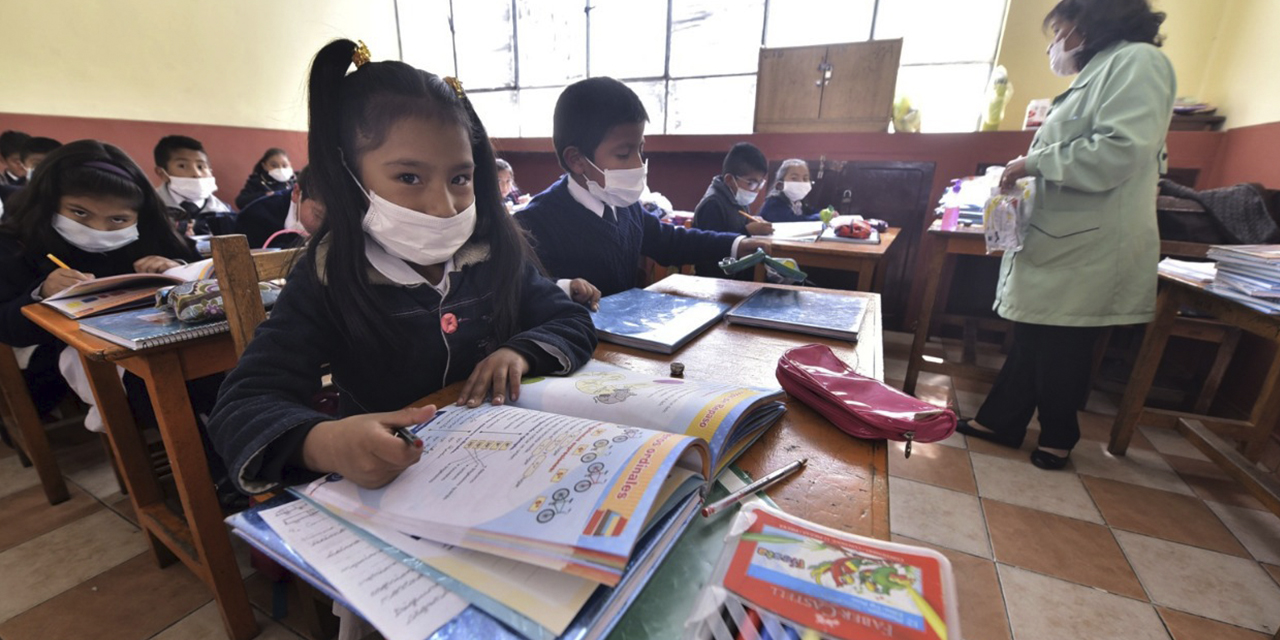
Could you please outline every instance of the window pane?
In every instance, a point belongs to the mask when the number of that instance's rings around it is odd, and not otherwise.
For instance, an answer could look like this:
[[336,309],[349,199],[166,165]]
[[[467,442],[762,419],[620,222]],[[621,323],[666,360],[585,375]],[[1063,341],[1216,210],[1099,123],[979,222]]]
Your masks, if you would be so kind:
[[442,76],[455,76],[452,34],[449,25],[449,0],[424,0],[416,2],[401,3],[400,8],[400,36],[403,52],[403,59],[406,63]]
[[670,69],[671,78],[738,73],[754,73],[757,69],[763,26],[763,0],[673,0]]
[[756,75],[732,77],[672,80],[668,103],[668,118],[667,133],[674,134],[750,133],[753,127]]
[[519,119],[520,137],[551,137],[553,129],[553,119],[555,103],[563,91],[564,87],[541,89],[523,89],[519,91]]
[[875,35],[876,39],[904,38],[902,64],[968,62],[989,62],[993,60],[1003,21],[1007,0],[882,0],[879,5]]
[[502,91],[468,92],[467,95],[477,114],[483,122],[490,137],[520,137],[519,122],[517,118],[516,93],[513,89]]
[[458,63],[458,76],[468,89],[501,88],[514,86],[514,70],[512,20],[512,4],[510,0],[466,0],[453,2],[456,50]]
[[517,30],[520,86],[558,86],[586,77],[586,23],[583,0],[540,0],[536,2],[518,2]]
[[590,24],[590,75],[623,78],[661,77],[665,71],[667,27],[667,0],[595,0],[591,3]]
[[635,91],[644,105],[650,120],[645,129],[645,135],[656,135],[664,133],[666,109],[666,81],[659,80],[655,81],[631,82],[625,83],[628,87]]
[[[765,43],[767,47],[784,47],[867,41],[870,37],[871,25],[874,10],[874,0],[787,0],[787,2],[770,2]],[[882,7],[887,3],[881,2]]]
[[898,71],[897,96],[907,96],[915,108],[921,111],[921,131],[928,133],[953,132],[974,132],[985,107],[985,88],[991,68],[991,64],[969,64],[965,65],[939,65],[903,67]]

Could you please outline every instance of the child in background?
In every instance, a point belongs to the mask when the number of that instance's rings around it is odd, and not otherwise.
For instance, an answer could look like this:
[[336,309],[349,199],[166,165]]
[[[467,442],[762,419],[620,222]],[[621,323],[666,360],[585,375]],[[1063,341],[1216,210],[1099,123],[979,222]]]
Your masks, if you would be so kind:
[[191,235],[220,234],[230,232],[235,219],[230,207],[213,195],[217,187],[208,157],[201,142],[186,136],[172,135],[161,138],[154,150],[155,172],[163,181],[157,191],[180,233]]
[[233,233],[245,234],[251,248],[268,247],[291,248],[305,243],[306,238],[318,231],[322,218],[322,208],[315,199],[315,187],[311,183],[310,173],[305,168],[298,172],[293,189],[260,197],[238,213]]
[[[552,277],[586,279],[607,296],[636,286],[641,254],[663,265],[689,264],[745,255],[767,244],[738,234],[709,232],[666,224],[643,210],[638,201],[646,186],[647,167],[642,155],[647,112],[635,92],[613,78],[595,77],[572,84],[559,96],[554,113],[553,138],[559,163],[567,174],[536,197],[514,217],[531,233],[539,259]],[[576,301],[581,294],[572,280],[563,280],[560,286],[569,288]]]
[[[722,174],[715,177],[694,211],[693,226],[700,229],[758,236],[772,235],[772,224],[750,215],[749,207],[758,197],[761,187],[767,178],[768,162],[764,154],[756,147],[748,143],[738,143],[733,146],[722,163]],[[712,277],[726,277],[715,261],[704,261],[696,264],[695,269],[698,275]],[[738,279],[750,279],[752,273],[748,270],[739,274]]]
[[62,146],[60,142],[50,137],[31,137],[24,143],[20,157],[21,164],[25,165],[27,181],[30,182],[33,173],[45,158],[49,154]]
[[788,159],[781,164],[777,172],[772,192],[766,199],[760,211],[760,216],[770,222],[794,222],[819,220],[819,213],[802,202],[812,189],[809,170],[807,162],[801,159]]
[[13,130],[8,130],[0,134],[0,158],[3,162],[3,170],[0,174],[0,185],[19,187],[24,186],[27,182],[27,170],[21,159],[21,153],[27,141],[32,137],[24,132]]
[[286,152],[279,148],[269,148],[255,165],[243,188],[235,199],[235,206],[242,211],[252,202],[266,195],[291,190],[296,182],[294,171]]
[[[434,408],[403,408],[449,384],[465,381],[458,403],[477,407],[489,395],[495,405],[518,397],[520,377],[570,373],[589,359],[597,341],[589,313],[539,273],[524,237],[501,203],[494,154],[484,127],[458,84],[397,61],[368,62],[368,49],[339,39],[322,48],[312,63],[309,84],[309,175],[324,206],[324,221],[267,319],[224,384],[210,424],[213,440],[241,490],[253,494],[335,471],[366,488],[384,485],[417,460],[423,450],[394,437],[392,428],[417,424],[433,416]],[[322,369],[328,363],[341,394],[340,420],[311,408],[307,403],[320,388]]]
[[499,188],[506,207],[509,211],[514,211],[515,205],[522,205],[530,201],[530,196],[519,190],[514,180],[514,173],[510,164],[502,158],[497,159]]

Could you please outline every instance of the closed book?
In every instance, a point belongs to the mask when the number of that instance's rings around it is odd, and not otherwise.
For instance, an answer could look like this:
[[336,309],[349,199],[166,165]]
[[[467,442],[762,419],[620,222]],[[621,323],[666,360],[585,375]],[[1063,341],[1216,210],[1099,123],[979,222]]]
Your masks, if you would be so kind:
[[731,323],[794,332],[843,340],[856,341],[871,298],[871,294],[847,294],[768,287],[763,287],[726,314],[726,320]]
[[181,322],[167,311],[153,308],[145,308],[82,319],[79,324],[82,331],[119,345],[135,350],[170,344],[190,339],[214,335],[229,331],[229,323],[225,320],[193,324]]
[[605,341],[659,353],[672,354],[721,318],[731,305],[726,303],[707,301],[638,289],[632,289],[601,298],[598,310],[591,314],[600,339]]

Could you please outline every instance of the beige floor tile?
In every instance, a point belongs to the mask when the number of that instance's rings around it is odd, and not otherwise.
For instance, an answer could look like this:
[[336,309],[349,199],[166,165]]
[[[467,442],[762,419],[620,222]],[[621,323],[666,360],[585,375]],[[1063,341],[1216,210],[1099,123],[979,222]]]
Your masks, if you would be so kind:
[[1214,512],[1257,561],[1280,565],[1280,518],[1268,511],[1261,511],[1206,501],[1207,506]]
[[1115,535],[1153,603],[1211,619],[1273,635],[1280,626],[1280,589],[1254,561],[1128,532],[1116,530]]
[[76,585],[141,553],[147,549],[143,533],[109,511],[100,511],[0,553],[0,621],[6,620]]
[[977,453],[1009,460],[1025,461],[1029,463],[1029,454],[1035,450],[1039,431],[1029,431],[1020,449],[1015,449],[998,445],[982,439],[965,436],[968,449],[972,453]]
[[985,524],[978,500],[975,496],[936,487],[922,483],[890,476],[890,521],[891,532],[990,559],[991,555]]
[[890,537],[895,542],[926,547],[941,553],[950,560],[956,585],[960,611],[961,629],[964,637],[979,640],[1011,640],[1007,616],[994,563],[986,559],[895,534]]
[[138,524],[136,513],[134,510],[130,496],[120,496],[120,497],[106,503],[108,507],[130,522],[136,525]]
[[1111,527],[1242,557],[1248,557],[1248,553],[1216,515],[1197,497],[1178,494],[1100,478],[1084,477],[1083,481]]
[[[216,603],[210,602],[150,639],[153,640],[226,640],[228,637],[224,629]],[[255,611],[260,630],[256,640],[298,640],[302,637]]]
[[38,485],[14,493],[0,499],[0,545],[1,552],[102,509],[98,502],[74,485],[68,485],[69,499],[57,505],[49,505],[42,487]]
[[39,478],[34,467],[22,467],[17,456],[13,455],[0,460],[0,498],[10,495],[31,487],[39,485]]
[[1145,592],[1108,528],[1104,526],[991,500],[983,500],[983,508],[996,561],[1140,600],[1146,600]]
[[[1115,412],[1105,413],[1100,413],[1092,411],[1081,411],[1077,413],[1082,438],[1097,442],[1108,443],[1115,419]],[[1131,435],[1130,449],[1140,449],[1148,451],[1156,451],[1154,445],[1150,442],[1142,431],[1135,429]]]
[[1279,587],[1280,585],[1280,566],[1263,563],[1261,565],[1266,572],[1270,574]]
[[971,452],[971,460],[977,480],[979,496],[987,498],[1099,524],[1103,523],[1102,517],[1079,478],[1068,470],[1060,471],[1047,471],[1036,468],[1027,460],[1012,460]]
[[913,444],[911,458],[904,458],[905,443],[893,442],[889,452],[889,474],[906,478],[957,491],[973,494],[977,492],[968,452],[963,449],[956,448],[935,443]]
[[1147,603],[1079,585],[1004,564],[997,564],[1014,637],[1018,640],[1072,640],[1091,639],[1168,640],[1168,635],[1154,607]]
[[1191,496],[1195,493],[1168,464],[1161,455],[1155,452],[1134,448],[1130,448],[1125,456],[1114,456],[1107,452],[1105,443],[1082,440],[1071,453],[1071,459],[1076,471],[1081,475],[1101,477]]
[[1208,462],[1210,460],[1176,430],[1164,428],[1147,426],[1140,426],[1139,429],[1155,447],[1157,451],[1166,456],[1176,456]]
[[950,436],[937,442],[933,444],[937,444],[962,449],[967,449],[966,437],[964,435],[954,431]]
[[1165,455],[1166,461],[1192,489],[1203,500],[1260,510],[1266,509],[1242,484],[1222,471],[1215,463],[1190,459],[1172,455]]
[[1119,398],[1108,393],[1095,390],[1090,394],[1089,400],[1086,405],[1086,411],[1115,416],[1118,412],[1118,408]]
[[1264,634],[1163,607],[1157,607],[1158,612],[1165,622],[1167,628],[1171,635],[1173,640],[1270,640],[1270,637]]
[[99,463],[76,471],[65,472],[67,478],[95,497],[105,501],[113,500],[121,495],[118,481],[108,462],[105,459]]

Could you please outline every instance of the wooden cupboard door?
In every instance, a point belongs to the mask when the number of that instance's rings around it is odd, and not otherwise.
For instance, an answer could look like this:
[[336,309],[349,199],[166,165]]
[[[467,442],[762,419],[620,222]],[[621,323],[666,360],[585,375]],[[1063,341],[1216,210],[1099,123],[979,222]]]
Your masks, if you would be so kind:
[[819,118],[829,131],[852,131],[885,132],[891,119],[897,73],[901,57],[902,39],[833,45],[829,45],[826,62],[831,66],[831,74],[823,89]]
[[827,46],[761,49],[756,94],[755,132],[783,132],[803,130],[794,128],[798,125],[808,125],[818,120],[822,100],[821,73],[819,68],[824,62],[827,52]]

